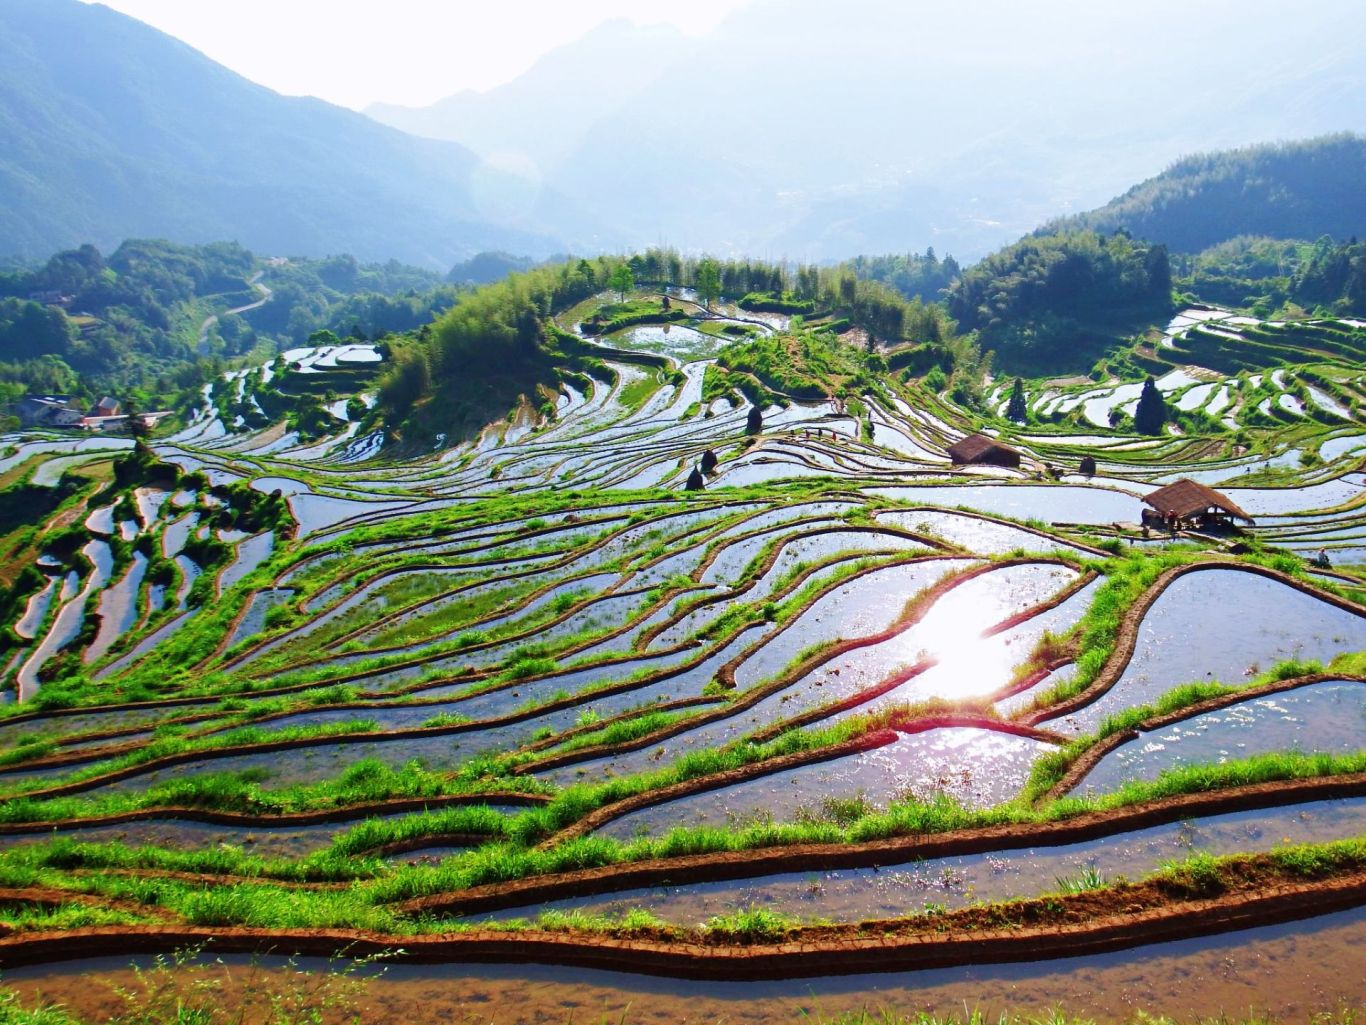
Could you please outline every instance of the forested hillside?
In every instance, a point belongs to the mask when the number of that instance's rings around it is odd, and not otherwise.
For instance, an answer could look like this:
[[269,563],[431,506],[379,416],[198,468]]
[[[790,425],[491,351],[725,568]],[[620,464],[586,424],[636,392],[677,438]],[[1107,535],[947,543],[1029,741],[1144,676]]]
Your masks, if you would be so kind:
[[963,330],[978,330],[984,348],[994,349],[1007,367],[1018,372],[1039,373],[1057,369],[1085,369],[1115,338],[1163,317],[1171,308],[1171,275],[1166,247],[1135,240],[1124,234],[1105,235],[1092,231],[1070,231],[1027,237],[966,270],[947,294],[947,308]]
[[1353,240],[1338,245],[1326,236],[1314,242],[1247,237],[1233,239],[1195,255],[1175,259],[1175,287],[1203,301],[1247,309],[1266,317],[1290,304],[1289,313],[1307,312],[1325,316],[1366,315],[1366,244]]
[[1325,234],[1339,241],[1366,234],[1366,137],[1345,133],[1298,142],[1258,146],[1192,156],[1178,161],[1165,172],[1134,187],[1101,208],[1045,226],[1042,233],[1089,228],[1106,234],[1122,228],[1135,236],[1163,243],[1175,252],[1195,253],[1238,236],[1262,236],[1281,239],[1316,239]]
[[[428,327],[389,342],[391,361],[380,382],[379,401],[389,426],[416,443],[469,436],[521,403],[526,416],[554,418],[554,405],[547,401],[561,382],[603,375],[604,349],[587,344],[574,327],[611,348],[616,333],[647,324],[688,324],[703,331],[714,329],[711,311],[723,305],[739,316],[781,315],[798,334],[809,328],[842,339],[846,348],[894,352],[899,366],[940,367],[948,373],[963,362],[977,369],[977,353],[968,340],[956,338],[941,306],[907,300],[879,282],[859,280],[849,269],[684,256],[675,250],[653,249],[628,257],[599,257],[543,266],[478,289]],[[751,399],[768,394],[756,381]],[[602,301],[604,292],[618,292],[617,301]],[[759,362],[775,359],[774,353],[759,353]],[[662,301],[665,291],[673,296],[668,306]]]
[[72,0],[0,0],[0,213],[0,251],[32,259],[88,241],[110,249],[124,238],[154,236],[190,243],[232,238],[263,253],[314,256],[350,251],[367,260],[395,257],[440,269],[483,249],[502,248],[543,255],[558,247],[536,228],[538,213],[526,206],[527,183],[489,167],[459,144],[418,139],[317,99],[286,97],[246,80],[177,40],[106,7]]
[[373,338],[422,326],[455,303],[463,288],[446,283],[439,274],[398,264],[362,265],[349,255],[318,260],[264,261],[232,242],[190,247],[161,241],[130,240],[107,257],[90,245],[56,254],[40,267],[0,274],[0,405],[8,405],[27,392],[56,392],[90,400],[106,393],[142,408],[180,408],[228,362],[251,355],[263,360],[326,329],[342,336]]
[[861,255],[845,262],[843,266],[861,279],[876,281],[886,285],[908,299],[919,299],[926,302],[938,301],[942,294],[957,278],[962,270],[952,255],[939,259],[933,247],[929,247],[923,255],[915,253],[875,256]]

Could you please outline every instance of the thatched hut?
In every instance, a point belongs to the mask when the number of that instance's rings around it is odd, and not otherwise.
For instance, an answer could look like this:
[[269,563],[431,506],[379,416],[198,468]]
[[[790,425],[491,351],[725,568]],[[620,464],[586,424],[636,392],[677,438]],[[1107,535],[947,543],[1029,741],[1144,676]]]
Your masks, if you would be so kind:
[[685,487],[686,491],[698,491],[703,490],[705,483],[702,473],[695,465],[686,480]]
[[702,473],[709,475],[714,472],[718,464],[718,457],[712,449],[708,449],[703,452],[700,465]]
[[[1149,494],[1144,500],[1162,522],[1172,525],[1192,524],[1204,527],[1226,526],[1236,519],[1251,524],[1254,519],[1224,494],[1190,479],[1182,478]],[[1151,522],[1152,514],[1145,511],[1144,522]]]
[[763,427],[763,419],[762,412],[757,405],[752,405],[747,413],[746,433],[753,435],[760,433]]
[[980,434],[973,434],[949,446],[948,452],[954,464],[982,464],[1013,468],[1018,468],[1022,460],[1019,452],[997,440]]
[[1095,458],[1089,454],[1080,459],[1079,472],[1083,475],[1090,477],[1095,475],[1097,471],[1097,466]]

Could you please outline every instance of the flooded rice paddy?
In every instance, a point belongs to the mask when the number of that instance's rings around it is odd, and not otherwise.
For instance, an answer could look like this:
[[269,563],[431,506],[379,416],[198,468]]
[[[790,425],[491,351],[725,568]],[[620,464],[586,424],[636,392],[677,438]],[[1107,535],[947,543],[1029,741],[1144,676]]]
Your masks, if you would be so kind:
[[[1317,754],[1327,775],[1359,774],[1365,735],[1366,478],[1351,462],[1366,443],[1346,419],[1366,395],[1328,374],[1305,386],[1292,366],[1252,377],[1174,366],[1156,376],[1178,409],[1226,419],[1252,439],[1107,433],[1111,411],[1132,409],[1137,383],[1049,383],[1028,395],[1039,422],[1023,427],[965,412],[917,387],[764,406],[758,435],[746,435],[747,404],[704,397],[705,359],[720,347],[715,324],[634,328],[609,342],[665,355],[668,370],[601,351],[611,372],[552,390],[553,422],[526,413],[427,455],[393,448],[340,413],[334,435],[305,441],[278,425],[256,432],[226,425],[208,404],[180,435],[155,444],[168,464],[207,475],[145,482],[74,510],[77,544],[49,549],[12,608],[3,676],[13,697],[0,720],[0,786],[10,818],[60,817],[65,829],[0,835],[0,870],[51,856],[65,867],[100,865],[88,842],[141,849],[138,872],[254,864],[252,858],[357,870],[343,894],[391,910],[379,892],[446,894],[483,871],[517,878],[538,848],[558,867],[617,857],[623,845],[655,843],[708,852],[746,835],[859,843],[881,816],[1046,817],[1044,770],[1116,715],[1165,701],[1184,683],[1291,681],[1149,729],[1105,754],[1072,792],[1079,799],[1162,782],[1164,773],[1287,754]],[[396,968],[370,990],[378,1021],[445,1007],[457,1015],[511,994],[551,1019],[635,1006],[659,1020],[772,1020],[805,1008],[1009,1001],[1012,1011],[1058,1002],[1109,1019],[1149,1000],[1195,1013],[1264,1006],[1294,1013],[1361,996],[1363,923],[1359,909],[1308,921],[1052,964],[748,985],[690,984],[558,968]],[[815,862],[805,871],[578,896],[491,912],[499,920],[564,910],[616,915],[640,908],[681,927],[760,908],[795,922],[863,922],[1143,877],[1196,853],[1256,855],[1365,835],[1361,796],[1211,813],[1052,848],[1005,842],[984,853],[845,869]],[[1257,523],[1151,541],[1137,530],[1147,494],[1182,477],[1219,487]],[[487,846],[461,833],[459,815],[384,811],[399,799],[518,790],[536,793],[548,809],[492,799]],[[16,438],[0,469],[36,459],[45,479],[117,449],[74,439]],[[1020,467],[954,466],[948,447],[977,428],[1019,448]],[[375,361],[378,349],[300,350],[301,371],[334,373]],[[6,970],[7,984],[74,994],[72,967]],[[1194,310],[1167,327],[1173,353],[1189,331],[1254,327]],[[342,809],[343,821],[302,826],[270,824],[282,809]],[[247,514],[237,480],[285,510],[276,519]],[[249,816],[225,827],[174,814],[180,806]],[[392,853],[358,861],[348,846],[362,832]],[[781,319],[722,309],[752,330],[782,330]],[[1257,431],[1263,408],[1287,429],[1284,440]],[[215,383],[244,402],[256,376]],[[692,791],[651,805],[641,797],[685,782]],[[1193,566],[1153,598],[1162,568]],[[108,826],[100,816],[131,809],[152,817]],[[121,963],[85,965],[95,978],[121,978]],[[692,467],[705,465],[702,491],[683,491]],[[1332,566],[1307,572],[1321,546]]]

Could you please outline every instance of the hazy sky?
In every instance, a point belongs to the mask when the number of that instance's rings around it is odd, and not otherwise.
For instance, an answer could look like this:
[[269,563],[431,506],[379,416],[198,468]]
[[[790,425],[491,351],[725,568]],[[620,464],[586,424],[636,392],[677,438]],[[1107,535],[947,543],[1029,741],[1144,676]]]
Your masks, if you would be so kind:
[[357,110],[376,100],[420,106],[465,88],[486,89],[514,78],[546,51],[575,39],[607,19],[626,16],[640,24],[669,22],[694,35],[707,31],[746,0],[496,0],[142,0],[103,0],[107,5],[181,39],[240,74],[289,95],[313,95]]

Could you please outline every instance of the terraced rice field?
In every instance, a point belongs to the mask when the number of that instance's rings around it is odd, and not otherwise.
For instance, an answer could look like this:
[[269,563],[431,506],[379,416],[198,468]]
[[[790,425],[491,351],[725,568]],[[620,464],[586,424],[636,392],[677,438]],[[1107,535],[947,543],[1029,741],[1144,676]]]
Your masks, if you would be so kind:
[[[695,978],[777,978],[1043,959],[1295,919],[1307,938],[1329,913],[1362,906],[1366,780],[1366,524],[1356,380],[1302,369],[1218,377],[1204,365],[1175,363],[1161,384],[1181,409],[1282,426],[1255,450],[1183,438],[1012,432],[1022,468],[952,467],[946,448],[981,423],[939,397],[896,383],[856,417],[834,401],[767,407],[759,434],[745,433],[746,408],[703,399],[704,363],[656,354],[708,355],[695,333],[651,330],[643,364],[620,337],[606,361],[613,380],[563,388],[553,422],[500,424],[473,441],[424,456],[397,458],[353,423],[334,438],[304,444],[279,429],[235,431],[209,395],[193,425],[155,445],[155,477],[71,512],[82,543],[40,554],[40,577],[11,620],[0,743],[0,962],[49,961],[209,942],[224,950],[404,949],[429,961],[569,964]],[[1182,476],[1217,483],[1258,521],[1242,539],[1198,533],[1150,538],[1137,529],[1144,494]],[[126,446],[12,435],[3,465],[118,455]],[[1114,388],[1036,393],[1032,406],[1082,404],[1099,432],[1136,393]],[[1219,319],[1174,321],[1164,354],[1179,361]],[[682,485],[707,450],[719,461],[701,492]],[[321,370],[364,351],[286,356]],[[1335,566],[1314,571],[1303,555],[1326,547]],[[1302,385],[1308,402],[1259,406]]]

